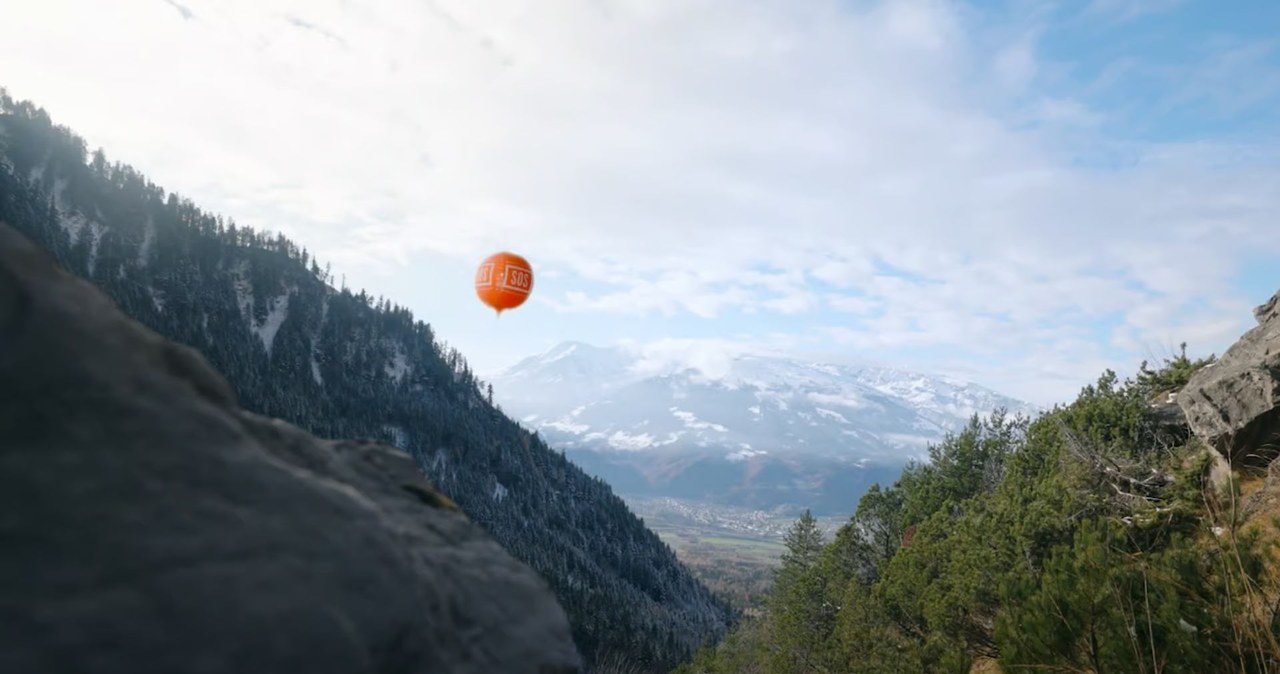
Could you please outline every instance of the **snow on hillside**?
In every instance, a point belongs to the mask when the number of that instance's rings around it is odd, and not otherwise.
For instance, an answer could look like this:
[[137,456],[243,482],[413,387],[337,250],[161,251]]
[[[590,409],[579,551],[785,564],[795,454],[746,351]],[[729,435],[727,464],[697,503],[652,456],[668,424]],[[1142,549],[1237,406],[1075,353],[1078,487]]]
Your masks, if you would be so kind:
[[857,367],[748,355],[718,359],[713,368],[698,368],[671,358],[657,364],[643,353],[620,347],[606,348],[571,342],[530,357],[492,379],[495,398],[503,408],[554,445],[571,452],[574,460],[629,498],[675,497],[701,503],[754,508],[813,508],[815,512],[848,513],[871,484],[895,479],[906,460],[927,458],[927,446],[964,425],[973,414],[985,414],[998,407],[1033,414],[1033,407],[973,384],[954,379],[885,368]]
[[287,316],[290,297],[290,293],[286,292],[278,296],[270,299],[268,303],[268,313],[266,318],[260,325],[251,323],[250,329],[262,342],[266,351],[270,355],[275,337]]
[[1034,407],[979,386],[952,378],[885,368],[845,366],[749,355],[734,357],[726,371],[711,375],[693,368],[674,366],[663,372],[642,368],[639,354],[620,347],[604,348],[571,341],[524,360],[493,379],[496,399],[508,410],[557,444],[572,449],[647,450],[721,447],[725,456],[742,461],[745,445],[754,452],[778,455],[813,452],[894,461],[922,455],[925,445],[962,426],[973,414],[985,414],[1000,406],[1016,412],[1034,413]]

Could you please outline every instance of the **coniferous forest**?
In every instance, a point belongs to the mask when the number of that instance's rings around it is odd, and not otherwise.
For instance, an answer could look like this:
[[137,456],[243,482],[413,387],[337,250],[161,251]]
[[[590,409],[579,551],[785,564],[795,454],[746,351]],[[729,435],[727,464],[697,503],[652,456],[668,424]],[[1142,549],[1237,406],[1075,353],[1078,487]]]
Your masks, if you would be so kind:
[[332,285],[331,274],[303,247],[285,237],[242,227],[161,188],[127,165],[109,162],[101,150],[90,153],[84,141],[29,102],[16,102],[0,89],[0,218],[43,246],[64,268],[97,284],[125,313],[166,337],[196,348],[228,379],[245,409],[287,420],[322,437],[379,439],[412,453],[433,483],[516,557],[544,576],[570,617],[576,642],[587,663],[625,662],[636,671],[667,671],[724,630],[730,610],[710,594],[602,481],[588,475],[501,413],[462,356],[407,310],[387,300]]
[[809,515],[794,524],[762,618],[738,624],[721,644],[705,648],[676,674],[740,674],[976,672],[1187,673],[1280,671],[1280,582],[1275,573],[1276,535],[1280,521],[1273,507],[1242,508],[1242,483],[1259,496],[1274,488],[1271,478],[1246,472],[1225,490],[1208,488],[1207,454],[1182,421],[1170,421],[1152,401],[1163,399],[1213,358],[1189,359],[1184,352],[1125,381],[1109,370],[1071,402],[1032,420],[1004,415],[973,419],[967,427],[931,449],[929,462],[908,467],[894,485],[873,487],[832,540],[824,540]]

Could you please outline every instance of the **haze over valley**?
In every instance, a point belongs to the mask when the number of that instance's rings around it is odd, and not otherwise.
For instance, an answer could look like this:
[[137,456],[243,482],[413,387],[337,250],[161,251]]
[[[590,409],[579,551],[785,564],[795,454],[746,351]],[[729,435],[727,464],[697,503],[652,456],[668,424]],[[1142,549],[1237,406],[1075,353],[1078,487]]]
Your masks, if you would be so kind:
[[871,483],[891,484],[907,461],[927,459],[927,446],[962,428],[973,415],[986,415],[1001,407],[1011,414],[1035,414],[1034,406],[968,382],[885,367],[824,364],[765,354],[727,354],[717,368],[674,359],[656,363],[637,348],[565,342],[543,353],[526,358],[491,379],[495,399],[504,410],[590,472],[601,477],[643,513],[652,499],[674,499],[701,507],[726,506],[737,512],[759,511],[763,515],[794,517],[807,508],[819,515],[848,514]]

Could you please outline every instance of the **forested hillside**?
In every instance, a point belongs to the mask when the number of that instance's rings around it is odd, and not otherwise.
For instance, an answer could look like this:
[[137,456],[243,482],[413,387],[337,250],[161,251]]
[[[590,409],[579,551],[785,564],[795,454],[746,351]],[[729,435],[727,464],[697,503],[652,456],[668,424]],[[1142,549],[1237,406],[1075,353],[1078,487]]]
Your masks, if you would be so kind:
[[[824,541],[808,516],[795,524],[763,618],[740,625],[717,647],[704,649],[680,674],[877,672],[1042,672],[1141,673],[1276,672],[1280,666],[1274,544],[1275,484],[1255,471],[1219,490],[1206,487],[1211,454],[1189,431],[1169,396],[1211,360],[1188,359],[1184,353],[1127,381],[1108,371],[1074,400],[1033,420],[1000,415],[979,420],[931,449],[931,462],[909,467],[892,486],[872,488],[834,540]],[[1280,443],[1252,448],[1251,456],[1274,456]],[[1240,507],[1241,484],[1252,490],[1248,508]]]
[[159,187],[128,166],[107,161],[101,150],[89,155],[85,142],[29,102],[15,102],[0,90],[0,217],[49,251],[65,268],[96,283],[129,315],[163,335],[196,348],[232,383],[241,404],[248,410],[285,419],[323,437],[377,438],[410,451],[434,482],[513,554],[545,577],[571,618],[575,640],[587,662],[621,658],[642,671],[667,670],[724,629],[728,613],[602,481],[590,477],[496,409],[460,354],[443,343],[409,311],[386,300],[330,286],[328,274],[306,249],[283,237],[239,226]]

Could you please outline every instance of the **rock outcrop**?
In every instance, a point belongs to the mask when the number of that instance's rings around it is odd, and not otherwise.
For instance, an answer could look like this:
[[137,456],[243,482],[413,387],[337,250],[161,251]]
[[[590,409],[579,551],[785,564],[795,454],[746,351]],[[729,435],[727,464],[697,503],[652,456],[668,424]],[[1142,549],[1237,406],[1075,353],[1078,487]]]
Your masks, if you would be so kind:
[[1280,449],[1275,446],[1280,436],[1280,292],[1253,312],[1259,325],[1246,333],[1214,363],[1196,372],[1176,398],[1192,431],[1232,464],[1267,464]]
[[0,223],[0,626],[0,672],[227,672],[543,674],[578,671],[579,661],[565,615],[539,576],[513,558],[424,481],[412,458],[397,449],[371,443],[319,440],[287,424],[238,410],[228,385],[191,349],[163,340],[123,315],[92,286],[62,272],[15,231]]

